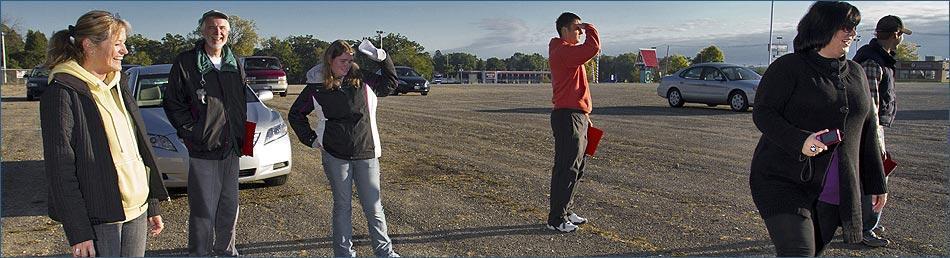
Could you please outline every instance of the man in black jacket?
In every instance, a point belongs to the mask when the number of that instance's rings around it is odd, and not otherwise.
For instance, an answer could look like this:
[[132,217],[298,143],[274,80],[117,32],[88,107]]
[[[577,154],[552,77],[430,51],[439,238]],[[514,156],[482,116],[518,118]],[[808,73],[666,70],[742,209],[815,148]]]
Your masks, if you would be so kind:
[[[911,35],[912,31],[904,27],[901,19],[891,14],[880,19],[876,26],[875,37],[867,45],[860,47],[853,60],[863,66],[869,85],[869,90],[879,118],[879,125],[877,129],[877,136],[881,146],[881,150],[885,151],[883,128],[891,126],[896,114],[895,66],[896,62],[895,58],[897,46],[902,42],[904,35]],[[875,231],[882,232],[883,228],[878,223],[881,213],[872,211],[870,196],[864,196],[862,200],[864,227],[864,244],[869,246],[876,247],[886,246],[889,241],[880,237]]]
[[194,49],[179,54],[174,61],[163,105],[170,122],[176,129],[178,136],[184,140],[190,155],[188,182],[189,208],[189,237],[188,250],[190,256],[238,256],[235,246],[235,228],[238,215],[238,179],[240,150],[244,139],[244,122],[246,118],[246,94],[244,79],[234,54],[227,44],[230,27],[227,15],[214,9],[205,13],[198,22],[203,39],[197,42]]

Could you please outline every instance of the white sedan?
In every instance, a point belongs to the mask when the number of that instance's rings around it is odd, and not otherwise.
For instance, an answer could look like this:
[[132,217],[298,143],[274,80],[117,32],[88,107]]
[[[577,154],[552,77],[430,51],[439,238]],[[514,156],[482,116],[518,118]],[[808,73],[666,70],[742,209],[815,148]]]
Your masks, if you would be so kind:
[[[128,83],[125,88],[132,92],[140,108],[157,164],[166,187],[186,187],[189,168],[189,155],[185,145],[169,122],[162,107],[162,101],[167,83],[171,65],[165,64],[131,68],[126,73]],[[274,186],[286,184],[292,165],[291,156],[291,146],[286,123],[278,112],[269,108],[261,102],[274,98],[271,91],[263,91],[256,94],[249,88],[245,87],[247,91],[247,120],[257,124],[254,136],[254,156],[240,156],[239,182],[244,183],[262,180],[266,184]]]

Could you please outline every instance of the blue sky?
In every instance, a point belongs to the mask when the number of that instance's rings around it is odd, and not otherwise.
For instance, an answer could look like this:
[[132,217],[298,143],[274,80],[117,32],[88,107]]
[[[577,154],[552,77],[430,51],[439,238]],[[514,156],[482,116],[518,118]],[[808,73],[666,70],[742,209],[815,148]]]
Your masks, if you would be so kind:
[[[0,16],[24,33],[28,29],[38,30],[50,35],[56,30],[63,29],[86,11],[99,9],[116,12],[133,24],[133,32],[158,40],[166,33],[186,34],[195,28],[197,19],[205,10],[214,9],[255,21],[261,37],[311,34],[323,40],[352,39],[375,35],[376,30],[400,33],[420,43],[430,52],[469,52],[484,58],[494,57],[507,58],[515,52],[547,54],[547,42],[556,35],[553,22],[562,11],[572,11],[599,28],[605,54],[613,55],[656,46],[660,56],[666,55],[666,46],[670,46],[670,54],[681,54],[691,57],[703,47],[713,44],[723,48],[728,62],[744,64],[765,64],[768,60],[765,46],[768,42],[770,1],[713,2],[709,1],[657,2],[437,2],[430,1],[336,2],[289,1],[285,2],[242,1],[232,2],[139,1],[63,2],[37,1],[3,1]],[[889,14],[899,15],[915,33],[904,39],[921,45],[920,54],[950,57],[950,2],[862,2],[852,2],[862,11],[863,20],[858,29],[862,39],[857,45],[864,45],[873,35],[873,28],[879,18]],[[795,26],[812,2],[775,2],[773,36],[783,36],[785,42],[791,44]]]

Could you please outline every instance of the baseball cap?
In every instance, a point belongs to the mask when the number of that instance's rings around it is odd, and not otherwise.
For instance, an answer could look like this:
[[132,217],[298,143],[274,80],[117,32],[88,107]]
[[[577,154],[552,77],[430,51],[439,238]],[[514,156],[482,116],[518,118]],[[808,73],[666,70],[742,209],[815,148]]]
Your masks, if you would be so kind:
[[892,15],[888,15],[881,18],[878,22],[875,30],[878,32],[895,32],[899,31],[905,34],[909,35],[913,34],[911,30],[906,28],[900,18]]
[[230,19],[228,15],[220,11],[216,10],[210,10],[206,12],[205,12],[199,20],[198,23],[199,25],[203,24],[204,20],[207,18],[212,17],[219,18],[227,20]]

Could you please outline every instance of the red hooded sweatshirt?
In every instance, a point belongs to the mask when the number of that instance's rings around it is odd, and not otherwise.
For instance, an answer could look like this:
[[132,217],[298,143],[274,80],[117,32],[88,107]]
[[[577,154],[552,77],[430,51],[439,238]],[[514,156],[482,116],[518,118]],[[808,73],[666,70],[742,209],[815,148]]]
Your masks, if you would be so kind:
[[554,109],[576,109],[581,110],[586,113],[590,113],[592,109],[589,87],[584,66],[585,63],[596,55],[600,50],[600,44],[597,29],[591,26],[586,29],[586,38],[583,44],[573,45],[559,38],[552,38],[549,44],[549,63],[551,71],[553,90],[553,99]]

